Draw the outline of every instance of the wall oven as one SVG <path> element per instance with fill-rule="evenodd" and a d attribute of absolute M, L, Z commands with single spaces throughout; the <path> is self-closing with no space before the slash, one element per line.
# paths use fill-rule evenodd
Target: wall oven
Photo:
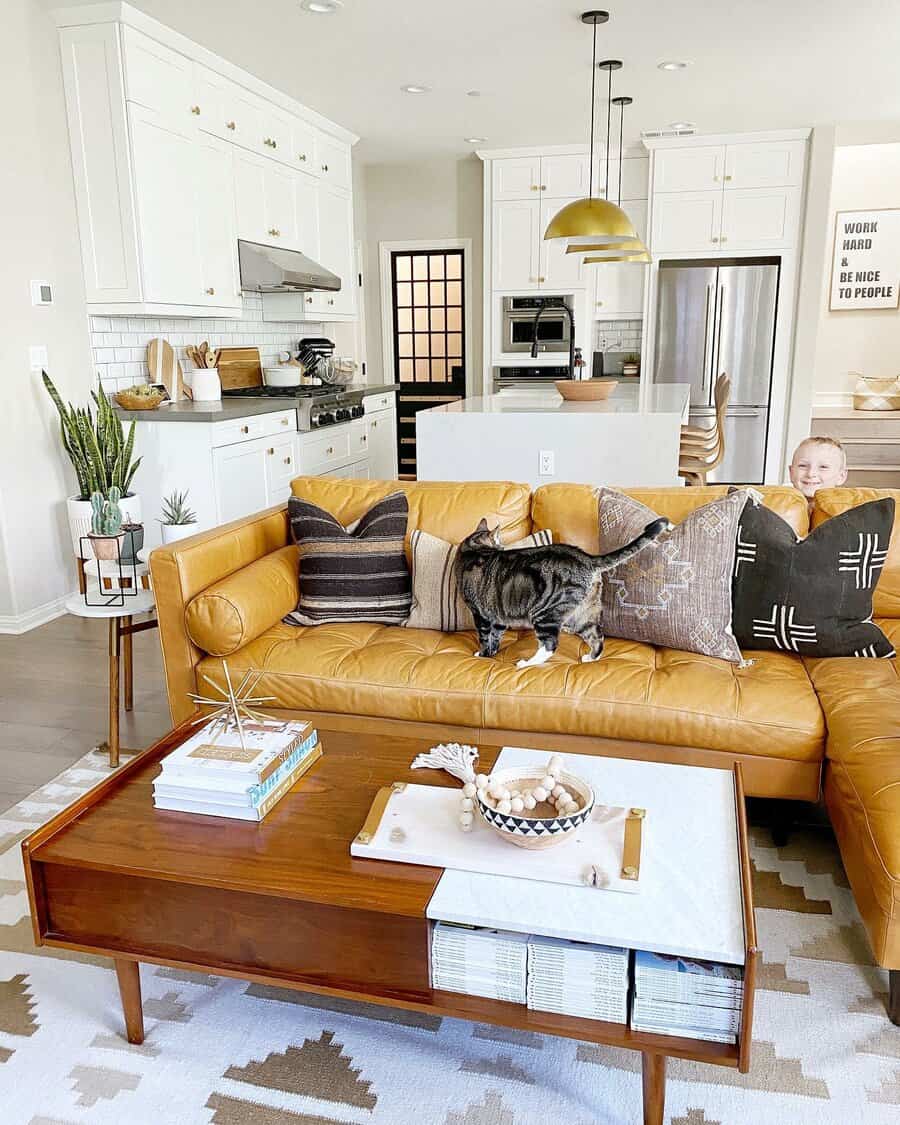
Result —
<path fill-rule="evenodd" d="M 503 354 L 514 355 L 530 353 L 534 339 L 534 321 L 538 311 L 545 302 L 558 305 L 565 304 L 572 310 L 574 301 L 572 294 L 559 295 L 543 294 L 538 296 L 504 297 L 502 308 L 502 329 L 501 350 Z M 548 307 L 541 316 L 538 326 L 538 354 L 558 353 L 569 355 L 570 321 L 564 310 Z"/>

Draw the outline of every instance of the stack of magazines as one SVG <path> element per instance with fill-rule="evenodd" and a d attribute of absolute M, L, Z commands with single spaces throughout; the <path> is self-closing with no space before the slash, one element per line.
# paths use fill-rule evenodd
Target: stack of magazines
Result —
<path fill-rule="evenodd" d="M 743 970 L 739 966 L 692 960 L 642 951 L 635 951 L 635 983 L 631 1025 L 634 1030 L 668 1034 L 721 1043 L 735 1043 L 740 1024 L 743 995 Z"/>
<path fill-rule="evenodd" d="M 528 941 L 527 1006 L 531 1009 L 626 1024 L 629 983 L 629 953 L 627 949 L 538 936 L 531 936 Z"/>
<path fill-rule="evenodd" d="M 258 722 L 243 722 L 240 729 L 217 723 L 207 724 L 162 760 L 162 772 L 154 779 L 154 804 L 157 808 L 260 822 L 322 754 L 316 730 L 308 723 L 265 719 Z"/>
<path fill-rule="evenodd" d="M 432 984 L 434 988 L 523 1004 L 526 996 L 527 935 L 488 929 L 473 929 L 439 921 L 434 927 L 432 938 Z"/>

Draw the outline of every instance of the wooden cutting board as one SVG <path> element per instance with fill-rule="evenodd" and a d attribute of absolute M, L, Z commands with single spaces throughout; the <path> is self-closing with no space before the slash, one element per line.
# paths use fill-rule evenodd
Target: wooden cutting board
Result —
<path fill-rule="evenodd" d="M 240 388 L 261 386 L 263 382 L 259 350 L 255 347 L 223 347 L 220 351 L 218 363 L 219 378 L 222 388 L 227 390 Z"/>
<path fill-rule="evenodd" d="M 182 368 L 171 345 L 164 338 L 155 338 L 148 343 L 147 358 L 150 381 L 156 384 L 164 384 L 172 402 L 178 402 L 183 396 L 183 389 Z"/>

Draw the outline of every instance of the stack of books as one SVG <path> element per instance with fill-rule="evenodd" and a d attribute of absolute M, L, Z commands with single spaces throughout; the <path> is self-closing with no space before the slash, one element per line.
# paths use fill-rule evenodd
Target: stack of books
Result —
<path fill-rule="evenodd" d="M 721 1043 L 735 1043 L 740 1024 L 743 995 L 743 970 L 739 966 L 699 961 L 641 951 L 635 951 L 634 996 L 631 1025 L 634 1030 L 668 1034 Z"/>
<path fill-rule="evenodd" d="M 434 926 L 432 938 L 432 986 L 437 989 L 525 1004 L 528 935 L 489 929 L 475 929 L 438 921 Z"/>
<path fill-rule="evenodd" d="M 223 727 L 221 723 L 207 724 L 162 760 L 162 772 L 154 780 L 154 804 L 156 808 L 260 822 L 322 754 L 317 732 L 309 723 L 268 720 L 255 722 L 243 721 L 240 733 L 234 726 Z"/>
<path fill-rule="evenodd" d="M 629 953 L 627 949 L 538 936 L 531 936 L 528 941 L 527 1006 L 531 1009 L 625 1024 L 627 1020 L 629 981 Z"/>

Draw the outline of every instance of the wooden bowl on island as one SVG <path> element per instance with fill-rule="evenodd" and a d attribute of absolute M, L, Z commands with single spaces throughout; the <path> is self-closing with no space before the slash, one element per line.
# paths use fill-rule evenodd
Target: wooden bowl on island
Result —
<path fill-rule="evenodd" d="M 555 385 L 562 398 L 567 401 L 598 401 L 608 398 L 614 391 L 618 381 L 613 378 L 600 378 L 588 380 L 573 380 L 569 379 L 555 380 Z"/>

